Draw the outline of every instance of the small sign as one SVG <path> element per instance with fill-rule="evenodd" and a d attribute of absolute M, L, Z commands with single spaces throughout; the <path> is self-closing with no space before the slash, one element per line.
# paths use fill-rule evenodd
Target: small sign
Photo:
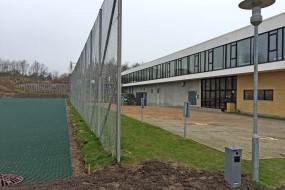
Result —
<path fill-rule="evenodd" d="M 189 102 L 184 102 L 184 109 L 183 116 L 189 118 L 190 116 L 191 107 L 191 103 Z"/>
<path fill-rule="evenodd" d="M 141 107 L 144 108 L 145 103 L 145 99 L 143 98 L 141 98 Z"/>

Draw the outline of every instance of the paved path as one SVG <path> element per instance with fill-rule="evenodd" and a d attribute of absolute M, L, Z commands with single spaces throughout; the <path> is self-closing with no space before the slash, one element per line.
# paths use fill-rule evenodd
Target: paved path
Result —
<path fill-rule="evenodd" d="M 251 141 L 253 121 L 252 117 L 234 114 L 224 113 L 219 110 L 198 108 L 194 108 L 191 112 L 190 119 L 187 119 L 187 137 L 191 139 L 216 149 L 224 152 L 224 146 L 236 145 L 243 149 L 243 159 L 251 159 Z M 260 139 L 260 157 L 264 159 L 269 158 L 285 158 L 285 121 L 279 120 L 259 118 L 258 123 L 258 128 Z M 183 136 L 183 132 L 184 120 L 182 116 L 182 108 L 158 107 L 153 107 L 147 106 L 144 110 L 144 122 L 149 123 L 182 136 Z M 123 106 L 123 114 L 139 120 L 141 119 L 141 108 L 138 106 Z"/>

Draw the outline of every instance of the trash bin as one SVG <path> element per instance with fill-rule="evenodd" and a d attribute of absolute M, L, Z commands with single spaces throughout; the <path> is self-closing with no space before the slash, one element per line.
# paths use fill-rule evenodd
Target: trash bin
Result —
<path fill-rule="evenodd" d="M 231 112 L 229 113 L 235 112 L 235 103 L 231 102 L 229 102 L 225 105 L 227 106 L 227 112 Z"/>
<path fill-rule="evenodd" d="M 240 187 L 241 185 L 241 171 L 242 153 L 242 149 L 238 147 L 234 146 L 228 146 L 230 147 L 225 147 L 225 165 L 224 176 L 227 183 L 233 188 Z"/>

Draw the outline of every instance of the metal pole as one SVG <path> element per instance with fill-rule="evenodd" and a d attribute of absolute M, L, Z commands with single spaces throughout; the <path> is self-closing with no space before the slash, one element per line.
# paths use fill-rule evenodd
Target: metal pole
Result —
<path fill-rule="evenodd" d="M 253 109 L 254 113 L 253 126 L 252 147 L 252 180 L 258 182 L 259 180 L 259 145 L 258 126 L 258 26 L 254 26 L 254 42 L 253 46 L 254 52 L 254 96 Z"/>
<path fill-rule="evenodd" d="M 187 117 L 184 117 L 184 141 L 186 141 L 186 125 Z"/>
<path fill-rule="evenodd" d="M 98 109 L 97 118 L 98 116 L 97 131 L 97 136 L 98 138 L 101 132 L 100 130 L 101 124 L 101 105 L 102 99 L 101 101 L 102 87 L 102 74 L 100 71 L 99 75 L 98 88 L 98 103 L 97 105 Z M 101 52 L 102 46 L 102 9 L 100 9 L 99 16 L 99 70 L 101 65 L 102 68 L 101 60 L 102 58 L 102 50 Z"/>
<path fill-rule="evenodd" d="M 144 113 L 144 109 L 145 108 L 141 107 L 141 120 L 143 123 L 144 116 L 143 118 Z"/>
<path fill-rule="evenodd" d="M 117 103 L 117 140 L 116 153 L 117 163 L 120 163 L 120 159 L 121 149 L 120 151 L 121 145 L 121 54 L 122 48 L 121 50 L 122 44 L 122 0 L 118 0 L 118 52 L 117 56 L 118 68 L 118 89 L 117 96 L 118 94 Z"/>

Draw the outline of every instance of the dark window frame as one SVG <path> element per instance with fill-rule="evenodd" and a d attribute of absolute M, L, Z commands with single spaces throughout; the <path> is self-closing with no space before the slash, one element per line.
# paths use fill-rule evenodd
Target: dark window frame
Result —
<path fill-rule="evenodd" d="M 258 101 L 273 101 L 274 99 L 274 90 L 272 89 L 259 89 L 258 92 Z M 254 98 L 254 91 L 252 90 L 244 90 L 244 93 L 243 100 L 251 100 L 251 102 Z M 272 98 L 268 99 L 266 97 L 266 93 L 268 93 L 269 91 L 272 95 Z M 246 95 L 246 93 L 250 93 L 252 98 L 248 98 Z M 264 96 L 260 97 L 260 95 L 261 94 Z"/>

